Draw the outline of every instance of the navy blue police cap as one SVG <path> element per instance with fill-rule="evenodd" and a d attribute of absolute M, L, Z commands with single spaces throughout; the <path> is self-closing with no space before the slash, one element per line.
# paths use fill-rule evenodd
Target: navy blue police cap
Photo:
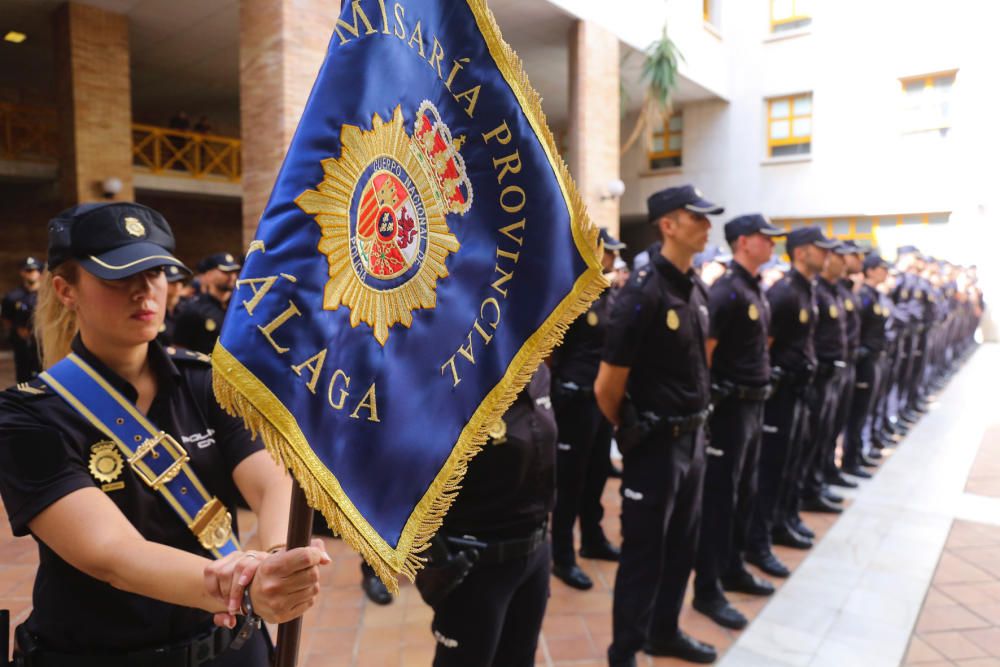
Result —
<path fill-rule="evenodd" d="M 912 245 L 906 245 L 898 247 L 897 251 L 897 255 L 899 256 L 911 254 L 919 254 L 919 251 L 917 247 Z"/>
<path fill-rule="evenodd" d="M 863 262 L 863 268 L 865 271 L 877 268 L 882 268 L 889 269 L 890 265 L 881 255 L 875 252 L 873 252 L 866 256 Z"/>
<path fill-rule="evenodd" d="M 626 248 L 627 247 L 625 243 L 611 236 L 609 232 L 604 228 L 600 228 L 599 234 L 600 238 L 604 245 L 604 250 L 608 252 L 616 252 Z"/>
<path fill-rule="evenodd" d="M 203 259 L 198 265 L 199 272 L 203 273 L 216 268 L 224 272 L 232 272 L 237 271 L 241 268 L 241 264 L 233 254 L 224 252 L 220 252 L 209 256 Z"/>
<path fill-rule="evenodd" d="M 22 271 L 39 271 L 43 270 L 45 266 L 44 262 L 33 256 L 28 256 L 22 263 L 20 267 Z"/>
<path fill-rule="evenodd" d="M 827 238 L 819 227 L 815 226 L 801 227 L 787 233 L 786 248 L 789 256 L 796 247 L 812 244 L 822 249 L 831 250 L 837 247 L 838 241 Z"/>
<path fill-rule="evenodd" d="M 166 279 L 168 283 L 173 283 L 185 280 L 189 277 L 189 274 L 173 264 L 165 268 Z"/>
<path fill-rule="evenodd" d="M 842 255 L 863 254 L 863 249 L 854 242 L 850 240 L 845 240 L 840 242 L 838 246 L 833 250 L 837 254 Z"/>
<path fill-rule="evenodd" d="M 749 214 L 735 217 L 724 225 L 725 240 L 731 245 L 741 236 L 746 236 L 758 233 L 773 237 L 786 235 L 786 231 L 772 225 L 768 218 L 760 214 Z"/>
<path fill-rule="evenodd" d="M 698 189 L 691 185 L 685 185 L 665 189 L 655 193 L 648 198 L 647 203 L 650 222 L 654 222 L 664 215 L 676 210 L 685 209 L 691 212 L 704 215 L 716 215 L 724 212 L 724 208 L 707 200 Z"/>
<path fill-rule="evenodd" d="M 85 270 L 101 279 L 114 280 L 126 278 L 141 272 L 161 267 L 174 266 L 188 273 L 188 268 L 172 254 L 175 248 L 175 240 L 170 226 L 160 213 L 148 207 L 131 202 L 84 203 L 67 209 L 49 222 L 48 266 L 53 269 L 70 259 L 77 260 Z"/>

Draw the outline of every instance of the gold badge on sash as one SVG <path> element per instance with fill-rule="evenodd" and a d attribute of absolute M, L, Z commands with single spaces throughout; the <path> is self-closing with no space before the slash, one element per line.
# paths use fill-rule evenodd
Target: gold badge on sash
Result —
<path fill-rule="evenodd" d="M 116 445 L 110 441 L 101 441 L 91 446 L 91 454 L 88 467 L 91 474 L 97 481 L 105 484 L 110 483 L 119 477 L 123 469 L 124 461 Z"/>
<path fill-rule="evenodd" d="M 809 323 L 809 315 L 807 310 L 803 308 L 800 310 L 799 317 L 799 321 L 803 324 Z"/>
<path fill-rule="evenodd" d="M 500 445 L 506 443 L 507 426 L 505 422 L 502 418 L 500 418 L 487 429 L 487 433 L 492 442 L 493 445 Z"/>
<path fill-rule="evenodd" d="M 680 323 L 679 317 L 676 311 L 672 309 L 667 312 L 666 323 L 667 327 L 672 331 L 676 331 L 679 329 Z"/>
<path fill-rule="evenodd" d="M 751 321 L 757 321 L 759 318 L 759 313 L 758 309 L 755 304 L 751 303 L 748 308 L 748 316 Z"/>
<path fill-rule="evenodd" d="M 854 310 L 854 304 L 852 300 L 849 299 L 845 301 L 845 310 L 848 312 L 853 312 Z"/>
<path fill-rule="evenodd" d="M 596 312 L 590 310 L 587 314 L 587 323 L 591 326 L 596 326 L 599 322 L 599 318 Z"/>
<path fill-rule="evenodd" d="M 839 311 L 836 305 L 832 304 L 829 307 L 829 317 L 832 319 L 837 319 L 839 315 Z"/>
<path fill-rule="evenodd" d="M 216 330 L 217 326 L 216 322 L 212 319 L 207 319 L 204 326 L 207 331 L 211 332 Z"/>

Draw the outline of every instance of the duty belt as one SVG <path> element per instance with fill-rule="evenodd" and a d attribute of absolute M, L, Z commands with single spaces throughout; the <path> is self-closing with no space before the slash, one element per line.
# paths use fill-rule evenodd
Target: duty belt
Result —
<path fill-rule="evenodd" d="M 136 407 L 74 352 L 38 376 L 83 417 L 115 443 L 136 475 L 151 489 L 161 495 L 195 536 L 201 545 L 218 559 L 241 549 L 232 531 L 232 517 L 222 502 L 209 494 L 188 463 L 190 459 L 185 448 L 169 434 L 156 428 Z"/>
<path fill-rule="evenodd" d="M 545 543 L 547 539 L 547 522 L 544 522 L 526 537 L 492 541 L 479 541 L 473 536 L 449 536 L 445 538 L 450 545 L 463 547 L 470 546 L 477 548 L 478 554 L 477 563 L 489 565 L 498 564 L 529 555 Z"/>
<path fill-rule="evenodd" d="M 710 406 L 699 412 L 682 416 L 666 416 L 662 417 L 650 412 L 645 412 L 640 415 L 654 424 L 653 431 L 664 430 L 673 438 L 677 438 L 683 434 L 695 431 L 705 423 L 714 409 Z"/>
<path fill-rule="evenodd" d="M 740 400 L 751 401 L 766 401 L 772 394 L 772 387 L 770 384 L 758 387 L 739 385 L 734 385 L 732 396 Z"/>
<path fill-rule="evenodd" d="M 234 630 L 218 627 L 207 633 L 186 642 L 153 649 L 146 649 L 119 655 L 105 653 L 88 655 L 72 654 L 50 651 L 38 645 L 37 639 L 20 626 L 17 631 L 14 667 L 134 667 L 138 665 L 147 665 L 151 667 L 198 667 L 218 657 L 228 649 L 234 637 Z"/>

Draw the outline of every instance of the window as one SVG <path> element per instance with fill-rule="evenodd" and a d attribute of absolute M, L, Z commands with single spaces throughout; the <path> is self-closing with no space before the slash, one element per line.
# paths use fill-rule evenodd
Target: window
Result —
<path fill-rule="evenodd" d="M 775 157 L 810 154 L 811 150 L 812 124 L 812 94 L 808 93 L 800 95 L 768 99 L 768 156 Z"/>
<path fill-rule="evenodd" d="M 903 129 L 904 133 L 933 132 L 939 133 L 942 137 L 946 136 L 950 128 L 950 110 L 951 92 L 955 82 L 956 71 L 901 79 L 903 95 Z"/>
<path fill-rule="evenodd" d="M 866 249 L 879 247 L 878 237 L 880 229 L 900 228 L 906 225 L 935 225 L 947 223 L 950 217 L 950 212 L 937 212 L 931 213 L 848 217 L 850 218 L 821 218 L 772 220 L 773 224 L 788 231 L 804 226 L 820 226 L 826 236 L 840 240 L 853 240 Z M 784 249 L 783 244 L 780 249 L 776 246 L 775 253 L 780 256 Z"/>
<path fill-rule="evenodd" d="M 812 20 L 810 12 L 811 0 L 771 0 L 771 32 L 775 33 L 802 28 L 811 24 Z"/>
<path fill-rule="evenodd" d="M 682 158 L 683 115 L 678 112 L 671 115 L 665 122 L 662 128 L 653 132 L 651 149 L 648 155 L 650 169 L 654 170 L 681 166 Z"/>
<path fill-rule="evenodd" d="M 712 25 L 717 28 L 720 24 L 719 19 L 719 10 L 720 0 L 703 0 L 703 16 L 704 22 Z"/>

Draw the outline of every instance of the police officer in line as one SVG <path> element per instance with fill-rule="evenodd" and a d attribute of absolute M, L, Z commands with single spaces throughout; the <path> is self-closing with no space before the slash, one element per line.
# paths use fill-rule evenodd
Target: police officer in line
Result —
<path fill-rule="evenodd" d="M 762 448 L 758 468 L 758 494 L 752 517 L 746 560 L 772 576 L 787 577 L 791 572 L 772 552 L 772 531 L 790 535 L 792 530 L 804 540 L 811 539 L 810 531 L 798 517 L 799 490 L 802 479 L 802 449 L 808 421 L 808 412 L 805 400 L 817 363 L 813 338 L 818 314 L 813 281 L 826 262 L 827 254 L 838 242 L 826 238 L 818 227 L 802 227 L 789 233 L 786 240 L 786 251 L 791 259 L 791 269 L 766 292 L 772 315 L 769 333 L 771 338 L 770 357 L 774 392 L 765 405 Z"/>
<path fill-rule="evenodd" d="M 603 517 L 601 498 L 610 469 L 611 426 L 598 409 L 593 389 L 603 351 L 614 291 L 606 290 L 590 307 L 589 311 L 570 326 L 561 345 L 553 351 L 551 360 L 553 405 L 558 426 L 559 440 L 557 447 L 557 496 L 552 518 L 553 575 L 571 587 L 586 591 L 593 586 L 592 580 L 576 563 L 573 536 L 574 525 L 579 516 L 581 541 L 580 556 L 617 562 L 620 551 L 607 540 L 600 523 Z M 625 248 L 625 244 L 612 237 L 605 229 L 600 229 L 604 251 L 602 262 L 605 272 L 613 271 L 616 253 Z"/>
<path fill-rule="evenodd" d="M 17 382 L 25 382 L 36 376 L 41 370 L 40 360 L 33 322 L 33 317 L 37 301 L 37 294 L 40 283 L 41 272 L 44 268 L 44 263 L 35 257 L 27 257 L 21 265 L 20 270 L 21 285 L 6 294 L 0 306 L 0 316 L 4 321 L 9 330 L 9 339 L 13 352 Z"/>
<path fill-rule="evenodd" d="M 814 338 L 814 345 L 817 358 L 816 370 L 807 401 L 809 414 L 809 434 L 803 448 L 801 486 L 796 501 L 801 498 L 803 509 L 820 512 L 839 513 L 843 509 L 829 500 L 824 493 L 827 484 L 855 488 L 857 483 L 842 476 L 834 464 L 836 441 L 835 423 L 845 375 L 847 371 L 847 345 L 846 307 L 837 283 L 844 275 L 846 266 L 845 257 L 852 250 L 840 242 L 829 255 L 816 281 L 817 320 Z M 786 546 L 794 546 L 794 534 Z M 799 513 L 797 507 L 788 511 Z"/>
<path fill-rule="evenodd" d="M 913 402 L 912 382 L 921 357 L 920 342 L 924 325 L 922 308 L 918 299 L 918 294 L 922 288 L 922 282 L 918 275 L 919 252 L 915 246 L 903 246 L 898 249 L 896 266 L 900 274 L 893 298 L 899 311 L 907 319 L 900 350 L 901 362 L 898 374 L 894 379 L 894 413 L 895 430 L 905 435 L 911 425 L 919 419 L 918 406 Z"/>
<path fill-rule="evenodd" d="M 864 465 L 868 456 L 875 460 L 883 458 L 877 447 L 868 453 L 864 451 L 866 442 L 878 441 L 865 433 L 874 421 L 874 400 L 884 374 L 884 358 L 887 345 L 887 325 L 890 313 L 885 310 L 883 295 L 877 290 L 884 282 L 888 273 L 888 264 L 878 253 L 872 253 L 863 261 L 864 281 L 858 293 L 860 324 L 859 344 L 856 357 L 854 386 L 843 448 L 842 467 L 845 472 L 852 474 Z"/>
<path fill-rule="evenodd" d="M 155 665 L 166 667 L 266 667 L 270 648 L 265 634 L 256 631 L 237 642 L 238 617 L 250 611 L 241 601 L 270 623 L 299 618 L 316 600 L 320 565 L 331 562 L 320 543 L 304 549 L 284 549 L 292 480 L 251 437 L 241 421 L 225 413 L 213 398 L 210 366 L 200 355 L 163 347 L 155 340 L 165 311 L 165 265 L 187 270 L 172 254 L 175 241 L 167 221 L 154 210 L 131 202 L 78 205 L 49 222 L 48 269 L 40 287 L 36 318 L 46 369 L 61 380 L 53 383 L 46 374 L 0 393 L 0 493 L 14 535 L 34 537 L 40 549 L 30 617 L 15 631 L 15 664 L 27 667 L 93 667 Z M 152 445 L 147 458 L 132 462 L 127 445 L 110 440 L 109 415 L 125 428 L 145 429 L 139 422 L 127 425 L 129 410 L 106 409 L 117 402 L 141 413 L 169 438 Z M 259 518 L 256 536 L 263 549 L 253 551 L 233 542 L 237 501 L 242 496 Z M 153 457 L 188 461 L 180 476 L 164 482 L 189 481 L 182 489 L 152 483 L 148 461 Z M 219 527 L 207 532 L 196 527 L 183 512 L 202 503 Z M 110 387 L 102 401 L 92 383 L 73 389 L 83 373 L 59 374 L 80 365 Z M 215 432 L 197 448 L 179 444 Z M 217 557 L 222 547 L 236 547 L 226 557 Z M 164 487 L 179 492 L 168 497 Z"/>
<path fill-rule="evenodd" d="M 482 452 L 471 461 L 461 491 L 425 555 L 429 559 L 426 567 L 417 574 L 416 585 L 423 598 L 435 610 L 431 630 L 437 642 L 433 667 L 533 667 L 550 587 L 551 554 L 547 534 L 547 518 L 555 502 L 556 424 L 550 400 L 550 372 L 544 363 L 505 414 L 490 428 L 490 437 Z"/>
<path fill-rule="evenodd" d="M 175 343 L 179 346 L 205 354 L 211 354 L 220 333 L 229 300 L 233 292 L 238 273 L 241 265 L 231 253 L 217 253 L 206 258 L 199 264 L 202 292 L 185 304 L 178 314 L 175 331 Z"/>
<path fill-rule="evenodd" d="M 855 388 L 861 333 L 861 301 L 855 281 L 861 283 L 863 279 L 863 264 L 864 252 L 862 248 L 852 241 L 843 241 L 842 245 L 845 264 L 845 275 L 838 283 L 838 289 L 845 308 L 844 312 L 847 341 L 847 363 L 841 388 L 834 428 L 835 441 L 845 434 L 850 416 Z M 876 465 L 874 460 L 866 457 L 858 459 L 858 465 L 851 466 L 849 471 L 842 463 L 840 469 L 853 477 L 870 478 L 872 474 L 864 470 L 864 466 L 872 467 Z M 827 462 L 828 469 L 836 471 L 835 444 Z"/>
<path fill-rule="evenodd" d="M 174 265 L 164 268 L 167 282 L 166 307 L 165 316 L 158 339 L 163 345 L 173 345 L 175 340 L 177 313 L 182 304 L 182 293 L 185 285 L 191 276 Z"/>
<path fill-rule="evenodd" d="M 613 609 L 613 641 L 607 653 L 611 667 L 636 666 L 636 651 L 643 650 L 652 655 L 674 657 L 707 664 L 716 660 L 715 649 L 686 635 L 677 624 L 697 548 L 705 464 L 704 424 L 710 412 L 710 382 L 704 346 L 709 332 L 707 290 L 691 267 L 693 256 L 705 249 L 711 225 L 708 216 L 723 213 L 723 208 L 707 200 L 693 187 L 689 185 L 659 191 L 648 199 L 649 221 L 656 225 L 663 241 L 659 252 L 650 252 L 650 262 L 637 271 L 616 298 L 595 388 L 597 402 L 606 418 L 618 427 L 616 439 L 623 453 L 622 502 L 621 518 L 623 541 L 615 583 Z"/>
<path fill-rule="evenodd" d="M 764 403 L 769 394 L 771 371 L 768 353 L 769 306 L 760 283 L 759 267 L 771 259 L 775 237 L 785 235 L 785 231 L 773 226 L 760 213 L 737 217 L 725 224 L 725 236 L 734 256 L 727 270 L 711 287 L 709 293 L 710 326 L 706 352 L 711 372 L 714 408 L 710 421 L 700 539 L 695 569 L 693 607 L 724 627 L 742 629 L 748 620 L 728 602 L 723 591 L 728 590 L 767 596 L 775 592 L 772 584 L 753 575 L 746 569 L 743 557 L 752 504 L 755 497 Z"/>

